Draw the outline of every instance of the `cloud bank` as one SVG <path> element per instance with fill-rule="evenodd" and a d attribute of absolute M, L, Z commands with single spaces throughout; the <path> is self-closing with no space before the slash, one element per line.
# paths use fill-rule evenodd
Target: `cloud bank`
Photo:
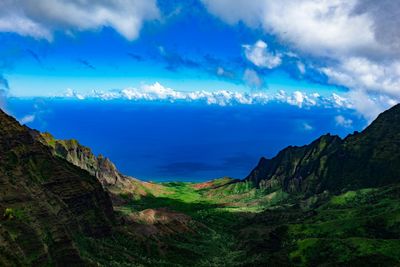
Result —
<path fill-rule="evenodd" d="M 95 30 L 105 27 L 112 27 L 128 40 L 132 40 L 137 37 L 144 21 L 156 19 L 159 17 L 159 11 L 155 0 L 116 0 L 112 1 L 100 0 L 85 1 L 79 0 L 54 0 L 50 1 L 44 0 L 27 1 L 23 0 L 2 0 L 0 3 L 0 32 L 13 32 L 21 35 L 52 40 L 54 31 L 63 31 L 69 33 L 85 30 Z"/>
<path fill-rule="evenodd" d="M 319 95 L 318 93 L 309 93 L 298 91 L 291 93 L 282 90 L 277 93 L 257 92 L 239 92 L 226 90 L 210 91 L 201 90 L 197 91 L 178 91 L 164 86 L 157 82 L 150 85 L 145 84 L 138 88 L 126 88 L 121 90 L 99 91 L 95 90 L 88 94 L 82 94 L 70 89 L 61 97 L 76 99 L 81 100 L 88 99 L 111 100 L 121 99 L 135 101 L 157 101 L 178 102 L 180 101 L 205 103 L 209 105 L 213 105 L 226 106 L 239 104 L 246 105 L 258 104 L 262 105 L 270 103 L 283 103 L 302 108 L 307 108 L 316 106 L 321 107 L 354 108 L 354 105 L 348 97 L 334 94 L 327 97 Z"/>
<path fill-rule="evenodd" d="M 381 111 L 396 102 L 400 102 L 400 26 L 400 17 L 397 12 L 400 8 L 400 1 L 386 0 L 381 1 L 359 0 L 301 0 L 297 1 L 287 0 L 276 1 L 256 0 L 251 1 L 243 0 L 232 1 L 228 0 L 201 0 L 208 11 L 229 24 L 234 24 L 241 22 L 253 28 L 261 28 L 264 32 L 275 36 L 284 47 L 288 47 L 304 58 L 311 59 L 313 69 L 326 76 L 329 83 L 344 86 L 352 92 L 349 96 L 360 97 L 367 100 L 364 104 L 354 98 L 354 102 L 359 102 L 354 106 L 365 116 L 373 118 Z M 256 65 L 268 66 L 268 60 L 262 60 L 261 52 L 264 44 L 259 43 L 251 50 L 251 46 L 247 48 L 249 52 L 258 49 L 257 56 L 247 57 Z M 305 72 L 304 65 L 299 65 L 299 72 Z"/>

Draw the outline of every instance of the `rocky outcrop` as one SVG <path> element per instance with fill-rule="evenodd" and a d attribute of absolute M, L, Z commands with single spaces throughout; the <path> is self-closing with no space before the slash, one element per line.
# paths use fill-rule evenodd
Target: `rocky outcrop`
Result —
<path fill-rule="evenodd" d="M 163 185 L 142 181 L 137 179 L 120 173 L 113 162 L 109 159 L 101 155 L 95 156 L 89 147 L 83 146 L 76 139 L 66 140 L 60 140 L 56 139 L 49 133 L 41 133 L 35 130 L 31 130 L 31 133 L 34 138 L 43 144 L 49 147 L 52 154 L 67 161 L 80 168 L 87 171 L 98 179 L 109 194 L 115 207 L 126 204 L 127 198 L 121 196 L 129 196 L 135 199 L 148 195 L 156 195 L 167 192 Z"/>
<path fill-rule="evenodd" d="M 129 182 L 130 177 L 128 177 L 120 173 L 112 162 L 108 158 L 101 156 L 103 155 L 96 156 L 92 153 L 91 149 L 82 145 L 75 139 L 67 140 L 57 140 L 49 133 L 41 133 L 37 131 L 32 131 L 33 136 L 38 140 L 49 147 L 54 155 L 58 156 L 87 171 L 98 179 L 105 187 L 110 186 L 126 186 Z"/>
<path fill-rule="evenodd" d="M 317 193 L 327 190 L 335 192 L 366 187 L 376 187 L 398 182 L 400 177 L 400 104 L 380 115 L 370 126 L 360 133 L 355 133 L 343 139 L 337 136 L 325 135 L 308 145 L 300 147 L 289 147 L 283 150 L 275 157 L 271 159 L 262 158 L 259 163 L 245 179 L 252 182 L 255 186 L 264 188 L 273 191 L 280 189 L 289 192 Z"/>
<path fill-rule="evenodd" d="M 37 266 L 47 265 L 68 266 L 79 266 L 85 264 L 77 249 L 76 238 L 83 235 L 94 237 L 101 237 L 110 234 L 114 218 L 112 205 L 109 196 L 95 177 L 88 172 L 79 168 L 60 158 L 53 155 L 49 148 L 34 138 L 30 129 L 21 125 L 13 118 L 0 111 L 0 266 L 24 265 Z"/>

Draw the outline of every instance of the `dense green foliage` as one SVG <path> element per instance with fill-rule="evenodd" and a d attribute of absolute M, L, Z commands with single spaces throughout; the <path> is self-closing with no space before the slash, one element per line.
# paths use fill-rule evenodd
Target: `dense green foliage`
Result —
<path fill-rule="evenodd" d="M 165 185 L 171 193 L 157 197 L 149 196 L 138 200 L 134 199 L 120 209 L 121 213 L 127 214 L 147 209 L 169 208 L 190 215 L 193 220 L 191 227 L 192 231 L 148 238 L 143 242 L 136 236 L 126 235 L 127 228 L 122 227 L 111 238 L 97 239 L 85 239 L 80 243 L 84 255 L 107 266 L 110 258 L 116 266 L 131 265 L 188 266 L 293 266 L 340 265 L 395 266 L 400 264 L 400 257 L 398 253 L 400 246 L 400 185 L 371 189 L 362 189 L 337 195 L 332 195 L 326 192 L 306 199 L 303 195 L 281 197 L 282 193 L 277 192 L 267 199 L 261 189 L 249 188 L 241 191 L 237 188 L 248 187 L 243 182 L 215 188 L 194 189 L 193 184 L 183 183 L 170 183 Z M 224 200 L 239 196 L 240 202 L 229 203 Z"/>
<path fill-rule="evenodd" d="M 59 141 L 19 125 L 14 119 L 0 112 L 0 266 L 54 266 L 306 266 L 400 266 L 400 119 L 400 104 L 381 115 L 364 131 L 341 139 L 335 136 L 325 135 L 309 145 L 301 147 L 289 147 L 270 160 L 262 159 L 246 180 L 234 180 L 227 177 L 203 183 L 170 183 L 156 184 L 132 179 L 121 174 L 110 160 L 95 155 L 76 141 Z"/>
<path fill-rule="evenodd" d="M 297 147 L 290 146 L 278 153 L 276 157 L 269 159 L 262 158 L 259 163 L 246 179 L 258 187 L 264 188 L 275 191 L 280 188 L 287 192 L 303 193 L 310 195 L 328 190 L 335 193 L 367 187 L 378 187 L 387 185 L 395 182 L 399 182 L 400 172 L 400 105 L 397 105 L 379 115 L 377 119 L 362 132 L 350 135 L 343 139 L 329 134 L 323 136 L 308 145 Z"/>

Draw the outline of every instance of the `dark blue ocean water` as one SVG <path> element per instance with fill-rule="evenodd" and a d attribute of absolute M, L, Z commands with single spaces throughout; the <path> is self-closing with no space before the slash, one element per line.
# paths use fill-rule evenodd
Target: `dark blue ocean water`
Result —
<path fill-rule="evenodd" d="M 33 128 L 51 133 L 58 139 L 76 138 L 84 145 L 91 147 L 95 154 L 100 153 L 110 158 L 123 173 L 146 180 L 161 181 L 173 180 L 188 181 L 201 181 L 223 176 L 242 178 L 246 176 L 257 163 L 261 156 L 271 157 L 288 145 L 303 145 L 328 132 L 344 136 L 356 130 L 361 130 L 367 123 L 350 111 L 321 108 L 302 109 L 284 104 L 222 106 L 213 106 L 197 103 L 146 103 L 123 101 L 25 99 L 11 99 L 6 107 L 11 114 L 20 119 L 27 115 L 34 115 L 35 119 L 27 125 Z M 353 120 L 353 126 L 347 128 L 336 124 L 334 117 L 340 114 Z"/>

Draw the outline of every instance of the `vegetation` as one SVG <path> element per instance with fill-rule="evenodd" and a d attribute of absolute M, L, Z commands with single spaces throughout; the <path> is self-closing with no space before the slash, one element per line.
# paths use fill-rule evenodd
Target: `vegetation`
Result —
<path fill-rule="evenodd" d="M 14 119 L 0 112 L 0 210 L 0 266 L 52 266 L 56 265 L 77 266 L 400 266 L 400 146 L 400 104 L 383 114 L 362 133 L 352 135 L 343 140 L 327 134 L 306 147 L 288 147 L 271 160 L 263 159 L 246 180 L 235 180 L 226 177 L 203 183 L 165 183 L 159 184 L 139 181 L 122 175 L 108 159 L 94 155 L 76 141 L 58 141 L 19 125 Z"/>
<path fill-rule="evenodd" d="M 164 209 L 177 211 L 172 216 L 177 216 L 182 213 L 190 216 L 189 227 L 181 232 L 179 222 L 164 224 L 160 221 L 152 221 L 152 226 L 162 229 L 154 235 L 144 237 L 137 233 L 133 235 L 131 227 L 137 228 L 139 224 L 150 226 L 148 221 L 138 221 L 133 225 L 126 225 L 119 227 L 112 237 L 101 239 L 81 239 L 80 248 L 88 259 L 108 265 L 111 257 L 115 266 L 155 265 L 162 266 L 262 266 L 274 263 L 280 266 L 355 265 L 359 263 L 369 266 L 375 263 L 391 266 L 399 265 L 400 233 L 400 185 L 371 189 L 363 189 L 332 195 L 327 192 L 308 198 L 303 195 L 290 196 L 280 191 L 267 194 L 263 190 L 250 187 L 244 183 L 239 183 L 217 185 L 222 181 L 216 179 L 211 186 L 205 187 L 201 184 L 181 183 L 164 183 L 166 193 L 157 197 L 148 195 L 140 199 L 133 198 L 126 204 L 116 208 L 122 219 L 149 209 L 156 210 Z M 176 232 L 165 232 L 168 227 L 175 228 Z M 241 201 L 230 202 L 233 198 Z"/>

